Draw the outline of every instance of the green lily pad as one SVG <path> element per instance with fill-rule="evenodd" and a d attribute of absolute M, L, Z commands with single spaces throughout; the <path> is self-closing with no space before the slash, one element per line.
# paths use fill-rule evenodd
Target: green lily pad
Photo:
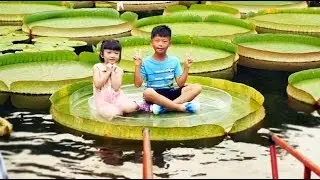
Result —
<path fill-rule="evenodd" d="M 162 10 L 169 6 L 176 5 L 180 4 L 179 3 L 179 1 L 122 1 L 123 5 L 124 6 L 119 7 L 119 11 L 130 11 L 134 12 L 145 11 Z M 112 8 L 116 9 L 118 8 L 117 3 L 119 3 L 119 1 L 96 1 L 95 4 L 98 8 L 111 6 Z"/>
<path fill-rule="evenodd" d="M 320 36 L 320 9 L 316 8 L 302 8 L 298 9 L 269 9 L 261 11 L 252 17 L 248 18 L 248 21 L 252 22 L 257 26 L 256 30 L 260 33 L 271 32 L 290 33 L 299 34 L 305 34 L 315 36 Z"/>
<path fill-rule="evenodd" d="M 318 69 L 311 69 L 298 72 L 295 73 L 290 75 L 288 79 L 288 83 L 287 90 L 288 95 L 298 100 L 308 104 L 316 105 L 320 105 L 320 90 L 319 92 L 320 84 L 320 68 L 316 68 Z"/>
<path fill-rule="evenodd" d="M 246 17 L 245 14 L 247 14 L 251 12 L 256 13 L 261 10 L 272 8 L 277 8 L 281 9 L 288 8 L 304 8 L 308 7 L 307 3 L 304 1 L 207 1 L 206 4 L 217 5 L 221 5 L 231 7 L 239 10 L 244 16 L 242 17 Z"/>
<path fill-rule="evenodd" d="M 72 40 L 76 40 L 85 41 L 90 44 L 95 44 L 101 40 L 106 38 L 115 37 L 119 37 L 129 35 L 132 28 L 132 22 L 137 18 L 137 14 L 130 12 L 126 12 L 120 15 L 117 11 L 111 8 L 101 8 L 97 9 L 89 8 L 85 8 L 81 9 L 69 10 L 46 12 L 34 14 L 29 16 L 24 19 L 24 24 L 21 29 L 25 32 L 31 32 L 35 36 L 60 37 L 70 38 Z"/>
<path fill-rule="evenodd" d="M 240 56 L 239 64 L 242 65 L 255 68 L 272 70 L 291 71 L 296 71 L 318 67 L 320 66 L 320 38 L 308 36 L 289 34 L 258 34 L 254 35 L 245 35 L 240 37 L 236 37 L 233 41 L 234 44 L 238 45 L 238 53 Z"/>
<path fill-rule="evenodd" d="M 135 22 L 135 26 L 131 33 L 134 36 L 146 36 L 150 37 L 150 34 L 153 28 L 156 26 L 164 24 L 170 27 L 173 35 L 181 35 L 198 36 L 210 38 L 218 38 L 230 41 L 232 39 L 237 35 L 248 34 L 256 33 L 254 25 L 247 22 L 243 20 L 227 16 L 213 14 L 203 19 L 199 16 L 195 15 L 182 15 L 160 16 L 156 16 L 139 19 L 139 20 Z"/>
<path fill-rule="evenodd" d="M 25 41 L 29 40 L 29 36 L 25 34 L 15 33 L 11 33 L 6 35 L 0 36 L 0 44 L 4 44 L 8 43 L 17 42 Z"/>
<path fill-rule="evenodd" d="M 186 14 L 193 14 L 201 16 L 203 18 L 204 18 L 212 14 L 224 15 L 231 16 L 236 18 L 240 18 L 240 13 L 237 9 L 226 6 L 212 5 L 198 4 L 194 4 L 190 6 L 188 10 L 186 6 L 178 5 L 170 6 L 165 9 L 164 10 L 163 15 L 168 15 L 177 14 L 181 15 Z"/>
<path fill-rule="evenodd" d="M 230 72 L 229 69 L 233 67 L 238 58 L 236 51 L 236 46 L 230 43 L 223 41 L 202 38 L 198 37 L 180 36 L 172 36 L 172 44 L 168 50 L 168 55 L 173 55 L 178 57 L 183 68 L 186 52 L 190 53 L 193 59 L 193 63 L 189 71 L 190 74 L 202 75 L 208 72 L 219 72 L 219 74 L 223 74 L 225 70 L 229 72 L 223 77 L 229 77 Z M 141 50 L 142 55 L 145 57 L 153 54 L 155 52 L 150 45 L 150 37 L 126 37 L 124 38 L 120 38 L 119 40 L 122 45 L 122 58 L 119 64 L 124 70 L 130 72 L 134 72 L 134 66 L 133 57 L 138 50 Z M 82 52 L 80 55 L 80 61 L 84 61 L 89 62 L 93 64 L 99 62 L 99 56 L 101 43 L 98 43 L 96 52 L 91 55 L 87 52 Z M 235 73 L 231 70 L 232 75 Z"/>
<path fill-rule="evenodd" d="M 38 37 L 33 39 L 32 40 L 32 41 L 37 43 L 44 44 L 48 44 L 58 46 L 65 46 L 76 47 L 83 46 L 87 45 L 87 43 L 83 41 L 72 41 L 68 39 L 70 38 L 48 37 Z"/>
<path fill-rule="evenodd" d="M 227 132 L 232 133 L 243 131 L 248 128 L 261 121 L 264 117 L 265 113 L 262 105 L 264 100 L 263 96 L 256 90 L 243 84 L 235 83 L 225 80 L 190 76 L 187 83 L 198 83 L 203 86 L 203 90 L 197 99 L 200 103 L 201 109 L 199 113 L 194 114 L 171 112 L 159 115 L 154 115 L 150 113 L 135 113 L 103 120 L 96 117 L 89 105 L 90 99 L 92 95 L 92 81 L 84 81 L 68 85 L 55 92 L 50 98 L 52 105 L 50 111 L 56 121 L 64 126 L 95 135 L 109 137 L 125 139 L 133 139 L 142 140 L 141 132 L 144 127 L 148 127 L 151 131 L 151 140 L 158 140 L 166 141 L 175 140 L 183 140 L 198 139 L 222 136 Z M 142 100 L 142 94 L 141 89 L 133 87 L 133 85 L 128 85 L 123 88 L 124 92 L 132 99 Z M 124 79 L 125 84 L 131 84 L 133 79 L 133 74 L 125 74 Z M 231 104 L 225 103 L 230 95 L 232 98 Z M 222 108 L 217 108 L 217 104 L 228 104 Z"/>
<path fill-rule="evenodd" d="M 67 9 L 68 8 L 64 6 L 63 7 L 62 2 L 42 1 L 44 2 L 38 1 L 7 1 L 3 2 L 0 2 L 0 24 L 13 25 L 22 25 L 23 18 L 27 16 L 28 15 L 40 12 L 46 11 L 50 11 Z"/>
<path fill-rule="evenodd" d="M 0 35 L 5 35 L 10 33 L 21 29 L 21 26 L 0 26 Z"/>
<path fill-rule="evenodd" d="M 64 85 L 83 79 L 89 79 L 92 75 L 92 66 L 78 61 L 78 57 L 74 52 L 66 51 L 52 51 L 48 52 L 23 52 L 15 54 L 4 55 L 0 56 L 0 81 L 4 82 L 9 88 L 12 104 L 18 108 L 45 109 L 49 107 L 50 103 L 48 97 L 55 91 Z M 40 98 L 41 103 L 38 102 Z"/>
<path fill-rule="evenodd" d="M 75 9 L 82 8 L 90 8 L 94 6 L 94 1 L 64 1 L 63 4 L 67 6 Z"/>

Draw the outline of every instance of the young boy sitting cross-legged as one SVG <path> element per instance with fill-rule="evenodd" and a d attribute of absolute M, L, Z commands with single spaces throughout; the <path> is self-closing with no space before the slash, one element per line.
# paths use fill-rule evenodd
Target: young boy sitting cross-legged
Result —
<path fill-rule="evenodd" d="M 135 87 L 140 87 L 145 79 L 146 83 L 145 85 L 146 89 L 142 93 L 147 104 L 141 106 L 146 106 L 149 104 L 153 104 L 147 108 L 155 114 L 159 114 L 168 111 L 177 111 L 194 113 L 199 110 L 199 103 L 191 102 L 201 91 L 201 86 L 196 84 L 190 85 L 185 85 L 186 80 L 187 81 L 189 69 L 192 63 L 190 56 L 186 56 L 183 71 L 182 70 L 179 60 L 176 56 L 167 55 L 167 50 L 171 44 L 171 29 L 164 25 L 154 27 L 151 33 L 151 45 L 154 50 L 154 55 L 146 57 L 142 60 L 140 53 L 134 56 L 135 66 L 134 81 Z M 179 88 L 174 88 L 173 80 L 175 79 Z"/>

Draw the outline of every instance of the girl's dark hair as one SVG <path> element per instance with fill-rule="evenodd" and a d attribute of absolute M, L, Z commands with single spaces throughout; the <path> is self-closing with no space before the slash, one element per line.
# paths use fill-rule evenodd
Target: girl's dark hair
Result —
<path fill-rule="evenodd" d="M 151 35 L 151 39 L 152 39 L 156 36 L 159 35 L 157 36 L 164 37 L 169 37 L 167 38 L 171 39 L 171 30 L 168 26 L 164 25 L 160 25 L 155 27 L 152 29 Z"/>
<path fill-rule="evenodd" d="M 101 45 L 99 57 L 100 57 L 100 61 L 103 62 L 104 62 L 104 58 L 100 56 L 103 55 L 105 49 L 120 51 L 118 63 L 119 61 L 120 63 L 121 57 L 122 48 L 120 42 L 117 40 L 109 39 L 111 40 L 103 40 Z"/>

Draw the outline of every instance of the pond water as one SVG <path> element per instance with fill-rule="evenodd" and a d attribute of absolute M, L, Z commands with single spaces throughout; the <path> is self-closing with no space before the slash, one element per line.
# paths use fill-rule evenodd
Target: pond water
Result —
<path fill-rule="evenodd" d="M 290 73 L 252 69 L 239 66 L 238 73 L 232 81 L 241 82 L 253 87 L 262 93 L 265 97 L 266 119 L 256 126 L 231 138 L 221 139 L 210 139 L 194 141 L 165 143 L 166 142 L 152 142 L 153 158 L 153 170 L 155 178 L 271 178 L 271 167 L 267 141 L 255 133 L 260 127 L 270 128 L 291 145 L 318 164 L 320 164 L 320 149 L 317 145 L 320 141 L 320 117 L 319 112 L 305 109 L 306 113 L 302 111 L 303 107 L 292 105 L 288 100 L 286 92 L 287 79 Z M 99 138 L 67 129 L 55 123 L 48 111 L 29 112 L 7 106 L 0 106 L 0 117 L 6 117 L 14 125 L 14 131 L 10 137 L 0 138 L 0 151 L 4 158 L 9 178 L 142 178 L 142 141 L 129 141 Z M 280 178 L 303 178 L 303 166 L 284 150 L 278 149 L 278 165 Z M 311 178 L 318 178 L 314 173 Z"/>

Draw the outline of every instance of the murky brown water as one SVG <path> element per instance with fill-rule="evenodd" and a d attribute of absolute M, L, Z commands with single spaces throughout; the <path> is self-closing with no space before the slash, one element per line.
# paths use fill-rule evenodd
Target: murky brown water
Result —
<path fill-rule="evenodd" d="M 259 90 L 265 97 L 266 119 L 256 127 L 229 139 L 212 139 L 199 141 L 167 143 L 156 142 L 152 143 L 152 150 L 154 151 L 153 168 L 155 178 L 271 178 L 271 168 L 267 140 L 260 138 L 256 132 L 259 127 L 271 128 L 298 150 L 318 164 L 320 164 L 320 148 L 316 145 L 320 144 L 320 117 L 319 112 L 310 110 L 306 113 L 301 111 L 303 108 L 289 104 L 286 92 L 287 78 L 291 73 L 257 70 L 241 67 L 233 81 L 242 82 Z M 5 117 L 14 125 L 14 131 L 10 137 L 0 139 L 0 151 L 4 158 L 9 178 L 142 178 L 142 158 L 141 154 L 142 146 L 142 141 L 125 141 L 110 139 L 104 139 L 87 135 L 64 128 L 54 122 L 48 112 L 26 112 L 9 107 L 0 107 L 0 116 Z M 281 149 L 278 152 L 279 178 L 303 178 L 303 165 Z M 319 178 L 313 173 L 312 178 Z"/>

